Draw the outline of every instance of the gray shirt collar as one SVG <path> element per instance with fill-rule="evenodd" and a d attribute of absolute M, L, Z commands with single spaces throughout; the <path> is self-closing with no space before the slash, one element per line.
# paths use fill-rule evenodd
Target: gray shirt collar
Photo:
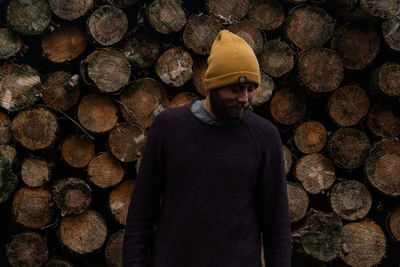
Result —
<path fill-rule="evenodd" d="M 217 126 L 227 125 L 237 121 L 237 120 L 229 122 L 222 122 L 215 119 L 211 116 L 205 108 L 204 109 L 203 102 L 205 100 L 198 100 L 193 103 L 192 104 L 190 108 L 192 113 L 198 118 L 205 123 L 210 125 Z"/>

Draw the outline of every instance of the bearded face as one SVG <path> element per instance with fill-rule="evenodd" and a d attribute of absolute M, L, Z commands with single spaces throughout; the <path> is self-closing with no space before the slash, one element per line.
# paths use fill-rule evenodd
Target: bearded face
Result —
<path fill-rule="evenodd" d="M 220 121 L 227 122 L 241 119 L 244 115 L 247 110 L 250 106 L 251 100 L 255 92 L 255 88 L 254 84 L 248 83 L 243 84 L 235 84 L 227 86 L 214 90 L 210 91 L 210 102 L 211 110 L 216 117 L 216 119 Z"/>

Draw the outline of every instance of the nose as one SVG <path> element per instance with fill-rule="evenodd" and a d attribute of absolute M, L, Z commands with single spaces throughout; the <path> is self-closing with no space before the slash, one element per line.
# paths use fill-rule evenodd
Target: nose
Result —
<path fill-rule="evenodd" d="M 248 103 L 249 99 L 248 92 L 247 88 L 245 89 L 240 91 L 238 99 L 239 102 L 244 103 Z"/>

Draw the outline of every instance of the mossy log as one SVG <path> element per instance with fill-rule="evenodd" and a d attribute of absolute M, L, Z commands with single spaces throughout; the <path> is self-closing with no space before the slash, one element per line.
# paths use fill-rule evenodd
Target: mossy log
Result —
<path fill-rule="evenodd" d="M 0 40 L 2 40 L 2 42 L 0 46 L 0 59 L 7 59 L 14 56 L 21 50 L 22 46 L 23 45 L 21 40 L 18 35 L 14 32 L 7 28 L 0 28 Z"/>

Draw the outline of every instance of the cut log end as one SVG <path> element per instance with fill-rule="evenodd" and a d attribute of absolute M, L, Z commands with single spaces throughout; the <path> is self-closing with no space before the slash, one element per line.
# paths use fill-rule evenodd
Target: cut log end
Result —
<path fill-rule="evenodd" d="M 51 193 L 47 190 L 43 188 L 33 188 L 21 187 L 14 196 L 12 204 L 12 212 L 15 222 L 27 228 L 38 229 L 45 226 L 50 223 L 53 217 L 54 212 L 54 208 L 52 204 L 53 200 Z"/>
<path fill-rule="evenodd" d="M 74 216 L 68 216 L 63 218 L 60 223 L 58 231 L 60 242 L 66 247 L 73 252 L 81 255 L 93 252 L 103 246 L 107 235 L 107 228 L 103 218 L 97 211 L 91 210 L 87 210 L 81 214 Z"/>
<path fill-rule="evenodd" d="M 118 110 L 115 106 L 113 102 L 106 97 L 94 94 L 90 94 L 83 97 L 80 102 L 78 108 L 78 119 L 82 126 L 86 129 L 93 132 L 98 133 L 103 133 L 108 131 L 112 129 L 116 124 L 118 120 Z"/>
<path fill-rule="evenodd" d="M 327 148 L 330 156 L 336 164 L 340 167 L 347 169 L 354 169 L 363 166 L 365 159 L 367 158 L 370 147 L 370 142 L 368 136 L 364 133 L 356 129 L 352 128 L 342 128 L 333 133 L 330 137 Z"/>
<path fill-rule="evenodd" d="M 146 141 L 146 137 L 144 132 L 142 128 L 128 123 L 122 123 L 111 131 L 108 142 L 110 151 L 119 161 L 124 162 L 132 162 L 138 159 L 142 155 Z"/>
<path fill-rule="evenodd" d="M 54 197 L 58 207 L 62 211 L 62 215 L 80 214 L 88 208 L 91 203 L 92 198 L 91 194 L 91 190 L 89 186 L 83 180 L 74 178 L 67 178 L 69 179 L 64 179 L 57 182 L 53 189 L 54 193 Z"/>
<path fill-rule="evenodd" d="M 108 241 L 108 242 L 105 249 L 105 257 L 108 265 L 118 267 L 123 266 L 122 257 L 123 246 L 123 242 L 125 231 L 126 230 L 120 230 L 112 235 Z"/>
<path fill-rule="evenodd" d="M 348 85 L 339 88 L 330 96 L 328 104 L 328 112 L 333 121 L 339 125 L 343 127 L 355 125 L 361 121 L 367 114 L 370 106 L 369 99 L 366 93 L 363 89 L 356 85 Z"/>
<path fill-rule="evenodd" d="M 112 6 L 104 5 L 95 10 L 90 16 L 88 20 L 88 26 L 89 32 L 94 39 L 100 44 L 105 46 L 109 46 L 114 44 L 120 41 L 125 34 L 128 28 L 128 20 L 126 14 L 120 9 L 116 7 Z"/>
<path fill-rule="evenodd" d="M 73 167 L 78 168 L 83 168 L 87 166 L 94 156 L 95 152 L 95 146 L 93 142 L 88 138 L 84 135 L 78 135 L 76 134 L 69 137 L 65 138 L 62 144 L 61 149 L 61 153 L 62 157 L 67 164 Z"/>
<path fill-rule="evenodd" d="M 297 127 L 294 136 L 294 141 L 297 148 L 302 152 L 306 154 L 315 153 L 319 152 L 325 147 L 327 140 L 327 132 L 325 128 L 322 123 L 315 121 L 309 121 L 303 123 Z"/>
<path fill-rule="evenodd" d="M 291 223 L 295 223 L 301 220 L 306 214 L 309 204 L 309 198 L 306 191 L 299 185 L 289 182 L 287 184 L 287 189 L 289 205 L 289 209 L 290 219 Z"/>
<path fill-rule="evenodd" d="M 21 169 L 21 177 L 23 181 L 27 186 L 32 187 L 36 187 L 41 186 L 50 180 L 50 175 L 51 175 L 49 163 L 44 160 L 33 158 L 27 158 L 23 163 Z"/>
<path fill-rule="evenodd" d="M 381 228 L 373 222 L 364 220 L 364 221 L 350 223 L 344 226 L 343 233 L 344 231 L 343 245 L 346 249 L 346 253 L 342 252 L 340 256 L 345 263 L 351 266 L 373 266 L 380 263 L 386 253 L 386 238 Z"/>
<path fill-rule="evenodd" d="M 312 194 L 317 194 L 321 192 L 330 188 L 336 179 L 335 170 L 334 165 L 331 160 L 327 158 L 320 154 L 311 154 L 303 157 L 297 162 L 295 174 L 297 178 L 302 184 L 306 191 Z"/>
<path fill-rule="evenodd" d="M 55 14 L 62 19 L 71 21 L 81 17 L 86 14 L 88 10 L 92 7 L 93 3 L 93 0 L 49 0 L 49 4 L 52 11 Z"/>
<path fill-rule="evenodd" d="M 364 218 L 370 210 L 372 203 L 372 197 L 366 186 L 359 182 L 354 180 L 349 180 L 338 183 L 334 186 L 331 191 L 330 196 L 330 204 L 334 212 L 344 219 L 353 221 L 355 220 Z"/>
<path fill-rule="evenodd" d="M 122 225 L 126 225 L 126 220 L 128 212 L 128 208 L 130 203 L 131 197 L 134 188 L 135 180 L 129 179 L 123 182 L 116 188 L 110 193 L 109 200 L 109 207 L 114 217 L 118 223 Z"/>
<path fill-rule="evenodd" d="M 279 123 L 285 125 L 289 125 L 294 124 L 299 121 L 303 118 L 306 112 L 306 98 L 304 94 L 299 90 L 291 88 L 284 88 L 279 91 L 275 93 L 270 102 L 270 112 L 273 118 Z"/>
<path fill-rule="evenodd" d="M 116 159 L 108 152 L 102 152 L 93 158 L 88 167 L 88 176 L 90 181 L 95 185 L 103 189 L 113 186 L 119 183 L 123 178 L 124 174 L 124 170 L 120 162 Z"/>
<path fill-rule="evenodd" d="M 48 257 L 48 250 L 45 239 L 37 233 L 31 232 L 25 232 L 17 234 L 13 237 L 10 243 L 7 248 L 7 256 L 9 263 L 13 266 L 36 266 L 34 267 L 42 266 L 46 261 Z"/>

